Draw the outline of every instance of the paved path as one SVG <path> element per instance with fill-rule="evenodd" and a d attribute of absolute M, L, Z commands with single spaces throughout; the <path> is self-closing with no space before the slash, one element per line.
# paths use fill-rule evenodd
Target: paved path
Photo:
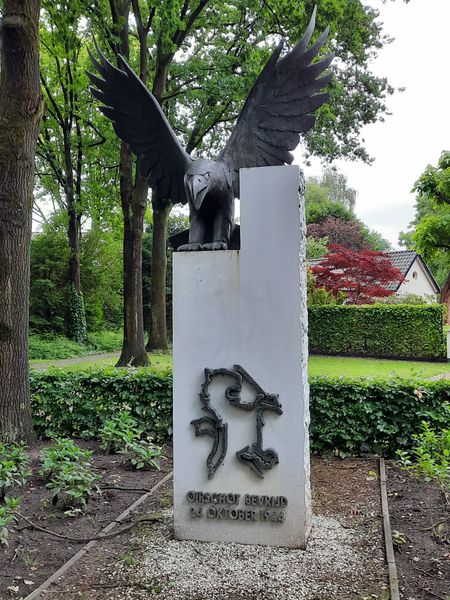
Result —
<path fill-rule="evenodd" d="M 439 374 L 433 376 L 426 379 L 430 381 L 435 381 L 445 379 L 450 379 L 450 372 L 447 372 Z"/>
<path fill-rule="evenodd" d="M 66 359 L 56 360 L 51 360 L 44 362 L 34 364 L 30 364 L 30 368 L 37 370 L 45 370 L 52 366 L 55 367 L 61 367 L 75 365 L 83 363 L 87 363 L 91 362 L 94 363 L 100 360 L 105 359 L 113 358 L 118 359 L 121 353 L 118 352 L 114 352 L 110 353 L 105 353 L 78 357 Z"/>

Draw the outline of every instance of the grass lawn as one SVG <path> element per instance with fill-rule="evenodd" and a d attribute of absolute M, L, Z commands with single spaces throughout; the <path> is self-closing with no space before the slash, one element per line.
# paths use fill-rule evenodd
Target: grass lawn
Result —
<path fill-rule="evenodd" d="M 49 365 L 69 371 L 83 371 L 91 369 L 97 369 L 105 367 L 114 367 L 118 359 L 118 354 L 117 357 L 105 358 L 94 360 L 83 360 L 83 357 L 75 359 L 68 359 L 66 364 L 60 364 L 62 361 L 38 360 L 30 360 L 30 366 L 32 369 L 35 365 L 38 369 L 42 365 Z M 149 369 L 161 372 L 171 369 L 172 365 L 172 358 L 171 354 L 155 353 L 149 353 L 149 357 L 151 365 Z M 70 365 L 68 361 L 72 361 Z"/>
<path fill-rule="evenodd" d="M 337 377 L 341 376 L 356 377 L 381 377 L 388 378 L 393 376 L 426 378 L 443 373 L 450 372 L 450 363 L 407 361 L 400 361 L 380 359 L 319 356 L 311 356 L 309 360 L 309 376 L 326 376 Z M 73 364 L 60 364 L 54 365 L 67 370 L 81 370 L 96 369 L 104 367 L 113 367 L 117 361 L 117 358 L 108 358 L 98 359 L 94 361 L 79 359 L 69 359 Z M 172 358 L 171 354 L 155 353 L 149 354 L 151 369 L 160 372 L 168 370 L 172 367 Z M 56 361 L 31 360 L 30 367 L 37 366 L 57 362 Z"/>
<path fill-rule="evenodd" d="M 362 358 L 325 356 L 311 356 L 309 359 L 309 376 L 328 376 L 337 377 L 341 376 L 356 377 L 379 377 L 388 378 L 394 376 L 409 378 L 411 377 L 426 378 L 443 373 L 450 372 L 450 364 L 446 363 L 432 362 L 408 361 Z"/>

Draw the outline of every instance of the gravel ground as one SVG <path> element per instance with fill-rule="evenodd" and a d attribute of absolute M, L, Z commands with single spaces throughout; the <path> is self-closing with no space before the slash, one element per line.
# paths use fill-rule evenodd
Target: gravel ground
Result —
<path fill-rule="evenodd" d="M 172 538 L 172 513 L 166 510 L 162 521 L 149 537 L 144 536 L 137 541 L 141 549 L 139 560 L 133 568 L 133 580 L 152 592 L 150 596 L 163 600 L 303 600 L 343 598 L 364 598 L 358 592 L 360 581 L 364 579 L 369 559 L 373 567 L 373 556 L 368 556 L 367 547 L 361 552 L 361 540 L 356 530 L 343 527 L 336 518 L 320 516 L 313 517 L 313 527 L 306 551 L 229 543 L 207 543 L 192 541 L 177 541 Z M 380 586 L 383 587 L 383 565 L 380 564 Z M 370 598 L 382 597 L 375 594 L 365 597 Z"/>
<path fill-rule="evenodd" d="M 156 518 L 156 522 L 139 525 L 130 532 L 101 542 L 55 584 L 41 596 L 50 600 L 333 600 L 387 600 L 387 571 L 384 558 L 378 480 L 372 475 L 377 463 L 366 460 L 312 459 L 313 502 L 313 527 L 306 551 L 281 548 L 225 543 L 211 543 L 173 540 L 172 491 L 169 482 L 146 502 L 133 517 L 148 516 Z"/>

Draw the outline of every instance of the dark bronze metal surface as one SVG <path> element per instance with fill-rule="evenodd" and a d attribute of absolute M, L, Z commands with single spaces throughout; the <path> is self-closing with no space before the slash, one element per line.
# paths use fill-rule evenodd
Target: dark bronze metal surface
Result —
<path fill-rule="evenodd" d="M 237 459 L 259 477 L 264 479 L 264 471 L 272 468 L 279 462 L 277 452 L 270 448 L 266 449 L 262 448 L 263 440 L 262 429 L 264 425 L 264 412 L 269 411 L 281 415 L 283 411 L 278 394 L 267 394 L 256 382 L 240 365 L 234 365 L 232 369 L 221 368 L 217 369 L 205 368 L 205 378 L 199 395 L 202 406 L 207 415 L 191 421 L 195 428 L 195 436 L 206 435 L 213 438 L 213 446 L 207 458 L 208 479 L 212 479 L 225 458 L 228 450 L 228 424 L 223 422 L 222 418 L 216 409 L 211 406 L 209 387 L 213 379 L 218 376 L 227 376 L 233 378 L 234 382 L 225 389 L 224 395 L 226 400 L 233 406 L 245 411 L 256 411 L 256 441 L 236 452 Z M 245 382 L 255 391 L 254 399 L 250 402 L 244 402 L 241 397 L 242 387 Z"/>
<path fill-rule="evenodd" d="M 330 82 L 331 74 L 320 76 L 333 60 L 332 54 L 314 62 L 327 38 L 328 29 L 309 47 L 314 30 L 316 10 L 315 8 L 310 23 L 299 43 L 282 57 L 283 41 L 278 45 L 251 89 L 234 129 L 217 160 L 193 159 L 185 152 L 170 126 L 157 101 L 124 59 L 120 57 L 120 69 L 113 66 L 96 47 L 98 57 L 90 56 L 99 77 L 89 72 L 92 93 L 102 103 L 101 110 L 112 121 L 116 134 L 130 146 L 138 158 L 138 167 L 148 179 L 154 193 L 160 198 L 169 198 L 173 203 L 190 204 L 190 227 L 188 239 L 177 250 L 214 250 L 229 249 L 234 217 L 234 199 L 239 197 L 239 170 L 243 168 L 289 164 L 294 160 L 291 151 L 299 144 L 299 135 L 311 129 L 315 123 L 314 113 L 328 98 L 328 93 L 318 93 Z"/>

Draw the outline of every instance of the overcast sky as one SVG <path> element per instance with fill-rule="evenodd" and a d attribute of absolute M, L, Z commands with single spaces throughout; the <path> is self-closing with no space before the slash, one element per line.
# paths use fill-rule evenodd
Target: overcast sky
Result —
<path fill-rule="evenodd" d="M 349 185 L 357 190 L 356 214 L 371 228 L 380 232 L 394 247 L 398 247 L 398 233 L 406 228 L 414 215 L 414 195 L 409 191 L 428 163 L 436 166 L 441 150 L 450 150 L 450 39 L 449 35 L 450 15 L 450 0 L 412 0 L 408 5 L 399 0 L 384 4 L 379 0 L 370 0 L 369 4 L 379 9 L 385 32 L 396 39 L 384 48 L 373 63 L 373 70 L 377 75 L 386 76 L 393 87 L 406 87 L 405 91 L 394 95 L 388 100 L 389 111 L 394 113 L 383 122 L 367 126 L 362 133 L 366 148 L 375 161 L 371 166 L 360 163 L 337 161 L 335 166 L 347 176 Z M 305 176 L 318 174 L 322 171 L 319 161 L 314 161 L 311 167 L 304 168 Z M 301 157 L 297 156 L 298 161 L 301 165 Z"/>

